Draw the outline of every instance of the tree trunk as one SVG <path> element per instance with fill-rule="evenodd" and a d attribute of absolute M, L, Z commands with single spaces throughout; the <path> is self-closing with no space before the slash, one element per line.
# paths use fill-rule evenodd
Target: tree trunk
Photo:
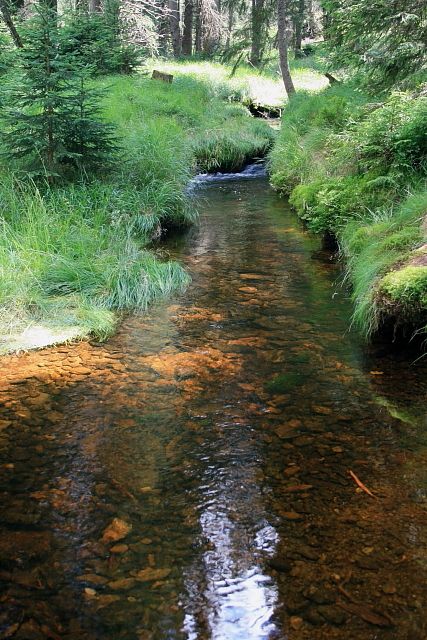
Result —
<path fill-rule="evenodd" d="M 92 13 L 96 13 L 101 11 L 101 0 L 89 0 L 89 12 Z"/>
<path fill-rule="evenodd" d="M 169 21 L 171 38 L 174 57 L 178 58 L 181 54 L 181 44 L 180 21 L 180 0 L 169 0 L 168 4 L 169 8 Z"/>
<path fill-rule="evenodd" d="M 228 24 L 227 31 L 226 48 L 229 48 L 231 43 L 233 29 L 234 21 L 234 10 L 232 6 L 228 6 Z"/>
<path fill-rule="evenodd" d="M 294 19 L 295 37 L 295 58 L 300 58 L 302 55 L 302 35 L 304 20 L 305 4 L 305 0 L 298 0 L 297 12 Z"/>
<path fill-rule="evenodd" d="M 16 29 L 14 24 L 7 4 L 7 0 L 0 0 L 0 13 L 3 19 L 3 20 L 7 27 L 16 46 L 16 47 L 20 48 L 24 47 L 20 36 Z"/>
<path fill-rule="evenodd" d="M 286 31 L 287 1 L 289 0 L 278 0 L 278 42 L 280 65 L 283 80 L 288 97 L 292 95 L 295 91 L 289 68 L 288 57 L 288 47 Z"/>
<path fill-rule="evenodd" d="M 182 51 L 183 55 L 190 56 L 192 55 L 193 25 L 193 19 L 194 7 L 193 0 L 185 0 L 184 17 L 184 22 L 182 42 Z"/>
<path fill-rule="evenodd" d="M 159 15 L 157 23 L 158 43 L 158 53 L 163 56 L 167 55 L 168 48 L 169 30 L 169 22 L 167 12 L 167 0 L 161 0 L 158 4 L 158 11 Z"/>
<path fill-rule="evenodd" d="M 202 31 L 203 33 L 202 14 L 202 5 L 201 7 L 202 0 L 196 0 L 195 10 L 195 52 L 199 54 L 202 50 L 203 42 Z"/>
<path fill-rule="evenodd" d="M 260 65 L 262 56 L 264 23 L 264 0 L 252 0 L 251 19 L 251 49 L 250 60 L 252 65 L 256 67 Z"/>

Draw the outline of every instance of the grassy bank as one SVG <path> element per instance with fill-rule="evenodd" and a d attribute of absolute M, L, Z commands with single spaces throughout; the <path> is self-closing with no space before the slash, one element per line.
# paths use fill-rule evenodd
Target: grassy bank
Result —
<path fill-rule="evenodd" d="M 180 228 L 195 222 L 195 211 L 185 190 L 189 179 L 196 171 L 237 170 L 248 160 L 265 154 L 272 143 L 273 133 L 266 123 L 253 120 L 235 92 L 235 86 L 224 79 L 215 82 L 206 71 L 198 75 L 175 68 L 176 79 L 172 85 L 150 80 L 148 76 L 98 78 L 96 83 L 105 90 L 104 117 L 117 126 L 120 157 L 110 174 L 95 178 L 87 177 L 77 183 L 52 187 L 20 178 L 19 166 L 0 166 L 0 219 L 2 226 L 0 241 L 0 352 L 93 335 L 102 339 L 111 334 L 122 311 L 142 311 L 154 300 L 187 286 L 188 276 L 177 263 L 161 261 L 148 245 L 168 227 Z"/>
<path fill-rule="evenodd" d="M 281 133 L 270 156 L 271 182 L 276 189 L 290 196 L 290 201 L 309 228 L 316 232 L 331 232 L 336 235 L 347 266 L 347 280 L 351 286 L 354 309 L 353 323 L 369 338 L 386 326 L 403 327 L 410 336 L 415 331 L 425 332 L 427 320 L 427 216 L 426 163 L 427 98 L 419 92 L 397 92 L 381 99 L 366 96 L 349 83 L 339 83 L 316 94 L 298 93 L 284 111 Z"/>

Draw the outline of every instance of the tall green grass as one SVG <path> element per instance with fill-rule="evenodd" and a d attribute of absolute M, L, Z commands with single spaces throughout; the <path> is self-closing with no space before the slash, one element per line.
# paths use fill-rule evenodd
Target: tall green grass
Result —
<path fill-rule="evenodd" d="M 351 221 L 345 226 L 340 234 L 341 249 L 347 263 L 347 278 L 352 286 L 352 297 L 354 304 L 353 323 L 367 337 L 376 333 L 384 320 L 393 313 L 414 324 L 427 309 L 427 299 L 425 293 L 427 286 L 427 276 L 426 271 L 413 266 L 414 271 L 405 269 L 405 265 L 416 255 L 416 250 L 424 245 L 427 239 L 423 226 L 424 219 L 427 214 L 427 192 L 425 188 L 417 192 L 409 195 L 400 205 L 377 214 L 362 223 L 358 220 Z M 424 290 L 424 299 L 417 295 Z"/>
<path fill-rule="evenodd" d="M 251 159 L 265 154 L 273 141 L 273 133 L 266 123 L 255 121 L 244 106 L 236 101 L 242 97 L 224 77 L 220 87 L 205 74 L 180 74 L 177 69 L 174 84 L 167 85 L 142 75 L 130 77 L 118 76 L 94 80 L 97 86 L 105 91 L 104 118 L 116 126 L 121 148 L 120 155 L 111 171 L 102 177 L 83 176 L 80 182 L 51 188 L 19 178 L 19 167 L 0 167 L 0 337 L 4 350 L 8 348 L 8 337 L 33 325 L 41 325 L 65 337 L 72 328 L 72 335 L 106 337 L 114 331 L 119 312 L 143 310 L 156 299 L 183 288 L 189 277 L 177 263 L 161 261 L 148 246 L 167 229 L 184 227 L 195 222 L 197 216 L 186 187 L 191 176 L 198 171 L 238 169 Z"/>
<path fill-rule="evenodd" d="M 35 185 L 19 183 L 11 177 L 2 179 L 0 210 L 2 230 L 0 240 L 0 323 L 3 334 L 14 333 L 36 323 L 56 330 L 72 327 L 78 328 L 81 336 L 92 334 L 103 339 L 113 331 L 116 323 L 116 311 L 144 310 L 153 300 L 184 287 L 188 281 L 186 273 L 177 263 L 160 261 L 152 252 L 146 251 L 124 227 L 111 224 L 110 216 L 101 196 L 96 207 L 92 199 L 88 208 L 87 187 L 80 188 L 80 200 L 76 188 L 71 198 L 66 190 L 41 193 Z"/>
<path fill-rule="evenodd" d="M 290 195 L 290 202 L 312 231 L 335 233 L 347 264 L 347 281 L 351 284 L 354 307 L 353 323 L 367 338 L 376 333 L 390 320 L 420 328 L 426 324 L 427 306 L 425 295 L 427 274 L 422 265 L 426 253 L 423 220 L 427 213 L 427 200 L 425 178 L 427 166 L 427 100 L 423 94 L 395 93 L 379 101 L 364 95 L 353 85 L 343 83 L 316 94 L 297 93 L 284 111 L 281 131 L 269 158 L 272 185 L 280 192 Z M 424 257 L 420 262 L 419 251 Z"/>

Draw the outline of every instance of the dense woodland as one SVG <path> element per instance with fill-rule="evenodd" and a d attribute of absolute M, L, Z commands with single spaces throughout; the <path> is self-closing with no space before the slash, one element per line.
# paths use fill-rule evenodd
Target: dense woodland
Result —
<path fill-rule="evenodd" d="M 388 327 L 408 335 L 425 331 L 427 302 L 426 196 L 426 138 L 427 122 L 426 71 L 427 11 L 423 0 L 251 0 L 91 0 L 77 3 L 0 0 L 0 144 L 1 152 L 0 213 L 3 230 L 0 240 L 0 321 L 3 338 L 37 321 L 55 334 L 106 337 L 113 331 L 120 311 L 144 309 L 154 299 L 186 286 L 189 277 L 178 263 L 161 261 L 147 245 L 166 231 L 192 225 L 197 217 L 185 187 L 196 172 L 240 169 L 251 159 L 266 157 L 272 186 L 286 196 L 310 229 L 336 239 L 347 268 L 345 282 L 354 300 L 354 324 L 368 337 Z M 171 85 L 149 79 L 153 68 L 175 75 Z M 282 127 L 278 135 L 261 116 L 282 113 Z"/>

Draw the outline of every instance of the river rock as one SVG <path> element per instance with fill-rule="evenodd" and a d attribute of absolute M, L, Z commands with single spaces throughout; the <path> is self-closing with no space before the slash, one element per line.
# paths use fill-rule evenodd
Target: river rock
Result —
<path fill-rule="evenodd" d="M 284 470 L 284 475 L 291 477 L 294 475 L 298 474 L 300 470 L 301 470 L 299 466 L 295 465 L 291 465 Z"/>
<path fill-rule="evenodd" d="M 165 578 L 170 574 L 171 570 L 166 568 L 157 568 L 148 567 L 144 569 L 139 571 L 138 571 L 136 575 L 136 579 L 143 582 L 148 581 L 152 581 L 161 580 Z"/>
<path fill-rule="evenodd" d="M 104 577 L 96 574 L 90 573 L 86 574 L 84 574 L 77 577 L 77 580 L 82 582 L 86 582 L 98 585 L 103 585 L 107 583 L 109 581 Z"/>
<path fill-rule="evenodd" d="M 134 586 L 136 582 L 134 578 L 122 578 L 124 579 L 119 579 L 108 583 L 108 587 L 114 590 L 126 590 L 130 589 Z"/>
<path fill-rule="evenodd" d="M 319 606 L 317 610 L 320 615 L 327 621 L 337 626 L 341 626 L 346 622 L 347 618 L 346 614 L 342 610 L 335 606 L 323 605 L 325 606 Z"/>
<path fill-rule="evenodd" d="M 114 518 L 108 527 L 104 531 L 102 538 L 102 542 L 106 543 L 118 541 L 126 537 L 131 530 L 132 526 L 123 520 L 118 518 Z"/>
<path fill-rule="evenodd" d="M 280 511 L 280 516 L 287 520 L 294 521 L 300 520 L 302 519 L 302 515 L 294 511 Z"/>
<path fill-rule="evenodd" d="M 292 568 L 292 562 L 286 558 L 280 557 L 276 557 L 268 560 L 268 566 L 278 572 L 290 572 Z"/>
<path fill-rule="evenodd" d="M 304 596 L 313 602 L 320 605 L 330 604 L 335 601 L 331 593 L 326 589 L 321 587 L 317 587 L 313 585 L 304 591 Z"/>
<path fill-rule="evenodd" d="M 11 562 L 17 560 L 21 561 L 25 559 L 33 559 L 42 557 L 50 554 L 52 549 L 51 545 L 52 541 L 52 535 L 48 532 L 20 531 L 14 532 L 7 532 L 7 535 L 3 534 L 0 537 L 0 562 Z"/>
<path fill-rule="evenodd" d="M 111 594 L 104 594 L 106 595 L 102 595 L 98 596 L 96 608 L 97 610 L 108 606 L 111 604 L 120 600 L 120 596 Z"/>
<path fill-rule="evenodd" d="M 114 554 L 121 554 L 125 553 L 129 550 L 129 546 L 125 544 L 117 544 L 110 548 L 110 552 Z"/>
<path fill-rule="evenodd" d="M 304 614 L 304 619 L 314 626 L 316 626 L 324 624 L 324 618 L 320 614 L 315 608 L 311 608 L 306 612 Z"/>
<path fill-rule="evenodd" d="M 291 628 L 294 630 L 297 630 L 302 626 L 303 622 L 303 618 L 296 616 L 291 616 L 289 623 Z"/>

